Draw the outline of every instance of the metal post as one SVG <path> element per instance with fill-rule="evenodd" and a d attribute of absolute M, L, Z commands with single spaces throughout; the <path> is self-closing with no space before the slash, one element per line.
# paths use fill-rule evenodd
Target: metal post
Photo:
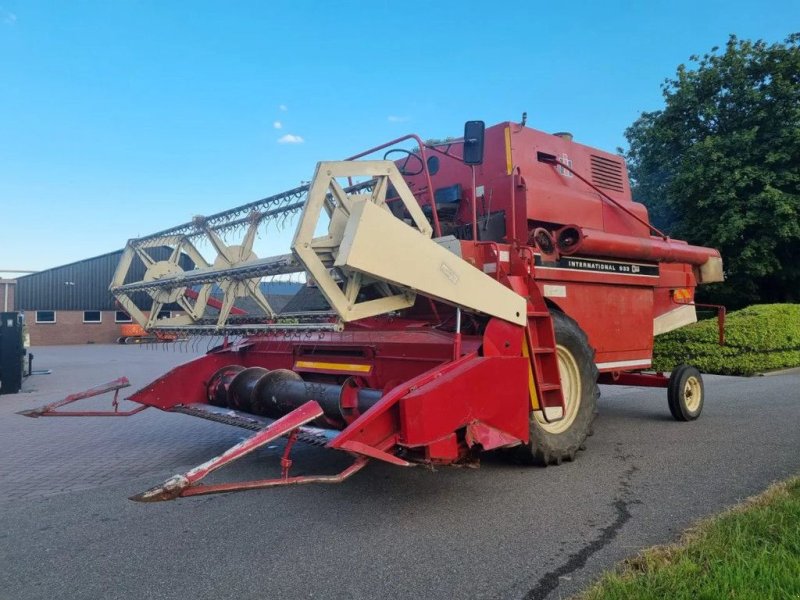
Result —
<path fill-rule="evenodd" d="M 475 165 L 471 165 L 472 191 L 472 233 L 473 241 L 478 242 L 477 227 L 477 193 L 476 184 Z"/>
<path fill-rule="evenodd" d="M 456 314 L 456 328 L 454 340 L 454 354 L 453 358 L 454 360 L 458 359 L 461 355 L 461 311 L 460 307 L 457 307 Z"/>

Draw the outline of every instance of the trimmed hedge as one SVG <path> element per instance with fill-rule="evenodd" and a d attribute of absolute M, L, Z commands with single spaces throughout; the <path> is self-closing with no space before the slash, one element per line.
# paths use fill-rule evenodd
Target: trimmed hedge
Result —
<path fill-rule="evenodd" d="M 696 366 L 701 372 L 726 375 L 749 375 L 770 370 L 800 366 L 800 304 L 774 304 L 770 305 L 756 305 L 728 314 L 726 320 L 726 346 L 718 346 L 718 332 L 716 319 L 710 319 L 655 337 L 653 369 L 660 371 L 669 371 L 679 364 L 686 363 Z"/>

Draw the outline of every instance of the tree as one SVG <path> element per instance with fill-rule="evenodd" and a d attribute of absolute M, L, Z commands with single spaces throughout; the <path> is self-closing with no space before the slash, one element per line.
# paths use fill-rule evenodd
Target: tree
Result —
<path fill-rule="evenodd" d="M 625 132 L 630 147 L 626 154 L 636 199 L 647 204 L 654 224 L 680 239 L 717 248 L 722 252 L 727 282 L 702 288 L 704 296 L 736 307 L 755 302 L 800 302 L 800 33 L 795 33 L 779 44 L 741 40 L 732 35 L 722 52 L 716 47 L 702 57 L 691 56 L 694 68 L 680 65 L 675 76 L 661 84 L 666 107 L 661 110 L 643 113 Z"/>

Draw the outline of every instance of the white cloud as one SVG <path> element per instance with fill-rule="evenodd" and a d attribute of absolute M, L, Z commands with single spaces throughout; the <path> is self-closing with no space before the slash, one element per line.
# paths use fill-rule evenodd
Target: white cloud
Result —
<path fill-rule="evenodd" d="M 13 25 L 17 20 L 17 15 L 0 7 L 0 16 L 4 24 Z"/>
<path fill-rule="evenodd" d="M 410 120 L 410 118 L 409 117 L 401 116 L 391 115 L 386 119 L 390 122 L 395 123 L 406 122 Z"/>
<path fill-rule="evenodd" d="M 284 104 L 282 104 L 278 107 L 281 112 L 286 112 L 288 111 L 288 107 Z"/>
<path fill-rule="evenodd" d="M 278 143 L 283 144 L 299 144 L 304 142 L 304 140 L 300 135 L 287 134 L 278 139 Z"/>
<path fill-rule="evenodd" d="M 281 121 L 276 120 L 273 124 L 274 129 L 282 129 L 283 125 L 282 125 Z"/>

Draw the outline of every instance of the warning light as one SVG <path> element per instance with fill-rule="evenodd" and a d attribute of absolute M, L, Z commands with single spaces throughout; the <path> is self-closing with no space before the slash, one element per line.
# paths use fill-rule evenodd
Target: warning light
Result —
<path fill-rule="evenodd" d="M 673 300 L 678 303 L 690 303 L 692 299 L 692 290 L 689 288 L 681 288 L 673 290 Z"/>

